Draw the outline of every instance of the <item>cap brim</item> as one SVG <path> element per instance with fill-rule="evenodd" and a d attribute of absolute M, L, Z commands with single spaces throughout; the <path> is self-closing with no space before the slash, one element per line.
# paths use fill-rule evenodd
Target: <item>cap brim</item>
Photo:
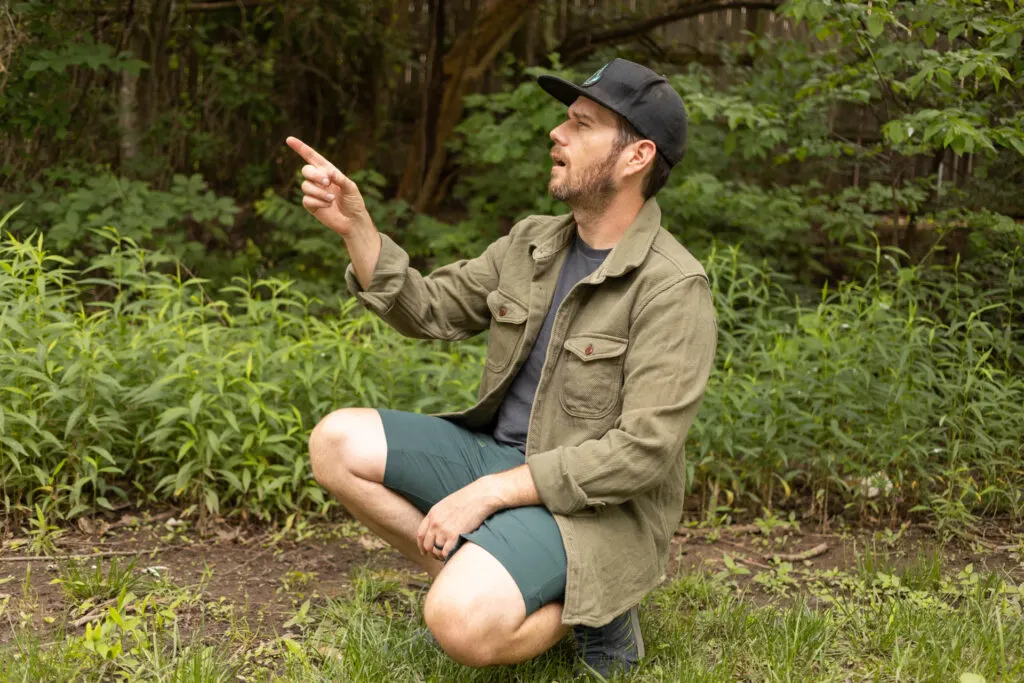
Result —
<path fill-rule="evenodd" d="M 564 79 L 549 75 L 542 75 L 538 77 L 538 83 L 542 89 L 567 106 L 571 106 L 578 97 L 583 96 L 587 96 L 582 88 Z"/>
<path fill-rule="evenodd" d="M 585 97 L 618 114 L 623 115 L 617 109 L 598 97 L 595 97 L 594 93 L 564 79 L 549 75 L 542 75 L 537 78 L 541 88 L 567 106 L 571 106 L 578 97 Z"/>

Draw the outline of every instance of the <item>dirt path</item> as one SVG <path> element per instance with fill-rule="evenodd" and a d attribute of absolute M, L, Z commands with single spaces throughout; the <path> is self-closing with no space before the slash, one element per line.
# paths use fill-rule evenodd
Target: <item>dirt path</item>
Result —
<path fill-rule="evenodd" d="M 18 621 L 10 615 L 31 614 L 33 627 L 44 632 L 74 619 L 62 586 L 56 582 L 72 554 L 117 553 L 103 558 L 105 564 L 114 556 L 123 564 L 132 558 L 121 553 L 139 552 L 135 569 L 199 594 L 206 605 L 232 613 L 251 629 L 279 633 L 303 601 L 327 599 L 346 594 L 355 569 L 387 570 L 412 589 L 426 588 L 428 579 L 410 562 L 373 537 L 354 520 L 305 524 L 282 531 L 237 527 L 222 522 L 202 534 L 169 512 L 145 512 L 104 521 L 84 521 L 55 538 L 56 554 L 45 559 L 21 560 L 29 554 L 28 539 L 8 538 L 0 551 L 0 602 L 8 616 L 0 630 L 0 644 L 9 640 Z M 736 572 L 736 581 L 746 583 L 759 573 L 776 568 L 769 555 L 814 551 L 809 559 L 789 558 L 794 566 L 855 571 L 869 549 L 874 557 L 898 566 L 924 554 L 940 552 L 944 571 L 956 571 L 971 563 L 977 571 L 990 570 L 1004 572 L 1019 582 L 1024 578 L 1024 548 L 1019 530 L 991 527 L 983 538 L 940 545 L 931 530 L 908 526 L 896 532 L 864 528 L 836 533 L 819 533 L 784 522 L 773 525 L 739 525 L 714 529 L 682 528 L 673 541 L 669 575 L 699 569 L 718 571 L 731 564 L 748 568 L 750 573 Z M 195 629 L 203 619 L 199 614 L 194 624 L 185 619 L 182 628 Z M 94 556 L 77 560 L 90 568 L 97 560 Z"/>

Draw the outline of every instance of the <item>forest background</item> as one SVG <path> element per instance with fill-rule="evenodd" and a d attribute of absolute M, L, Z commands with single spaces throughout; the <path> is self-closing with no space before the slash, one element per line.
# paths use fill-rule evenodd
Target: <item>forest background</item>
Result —
<path fill-rule="evenodd" d="M 689 151 L 659 196 L 666 227 L 703 261 L 712 279 L 721 334 L 717 364 L 688 450 L 694 515 L 781 509 L 820 521 L 927 519 L 946 535 L 965 534 L 984 516 L 1019 520 L 1024 511 L 1024 252 L 1024 8 L 1014 0 L 861 1 L 773 0 L 444 0 L 311 3 L 252 0 L 193 2 L 165 0 L 30 2 L 0 3 L 0 277 L 0 483 L 8 530 L 34 519 L 70 518 L 131 503 L 176 502 L 196 515 L 272 519 L 331 507 L 309 475 L 304 441 L 316 420 L 337 406 L 366 405 L 438 412 L 472 403 L 486 340 L 458 344 L 405 341 L 359 310 L 344 290 L 342 243 L 298 204 L 298 161 L 282 143 L 288 134 L 304 138 L 358 182 L 378 225 L 407 249 L 421 271 L 478 253 L 525 215 L 567 210 L 547 196 L 549 133 L 565 109 L 537 88 L 534 77 L 548 71 L 579 81 L 617 55 L 666 73 L 689 107 Z"/>
<path fill-rule="evenodd" d="M 689 149 L 658 196 L 666 227 L 703 262 L 711 282 L 719 325 L 718 357 L 686 451 L 691 495 L 671 543 L 665 583 L 644 599 L 640 612 L 648 653 L 630 680 L 995 681 L 1024 680 L 1024 56 L 1024 5 L 1017 0 L 335 0 L 329 3 L 274 0 L 0 0 L 0 622 L 0 677 L 11 680 L 552 681 L 576 675 L 570 639 L 528 663 L 476 670 L 457 665 L 423 638 L 422 595 L 430 580 L 328 499 L 311 476 L 306 448 L 311 427 L 333 408 L 361 405 L 440 413 L 472 404 L 482 371 L 486 336 L 459 343 L 406 340 L 359 307 L 344 289 L 344 245 L 300 207 L 299 160 L 283 143 L 288 134 L 307 140 L 358 182 L 377 225 L 406 248 L 420 271 L 476 255 L 525 215 L 567 211 L 548 196 L 550 132 L 566 110 L 536 86 L 540 72 L 581 81 L 617 55 L 645 63 L 667 76 L 689 108 Z"/>

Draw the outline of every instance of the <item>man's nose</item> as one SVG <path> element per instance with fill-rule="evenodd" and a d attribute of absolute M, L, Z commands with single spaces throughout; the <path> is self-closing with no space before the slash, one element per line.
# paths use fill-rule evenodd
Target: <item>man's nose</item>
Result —
<path fill-rule="evenodd" d="M 563 129 L 564 123 L 556 127 L 550 131 L 550 137 L 557 145 L 563 146 L 568 143 L 563 133 Z"/>

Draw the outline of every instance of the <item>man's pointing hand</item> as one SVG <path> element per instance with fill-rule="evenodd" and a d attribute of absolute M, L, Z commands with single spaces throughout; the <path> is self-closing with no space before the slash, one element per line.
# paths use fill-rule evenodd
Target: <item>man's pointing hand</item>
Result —
<path fill-rule="evenodd" d="M 363 199 L 356 184 L 310 146 L 295 137 L 288 137 L 285 143 L 308 163 L 301 169 L 304 180 L 301 187 L 303 194 L 302 205 L 323 224 L 344 238 L 350 237 L 354 231 L 372 224 Z"/>

